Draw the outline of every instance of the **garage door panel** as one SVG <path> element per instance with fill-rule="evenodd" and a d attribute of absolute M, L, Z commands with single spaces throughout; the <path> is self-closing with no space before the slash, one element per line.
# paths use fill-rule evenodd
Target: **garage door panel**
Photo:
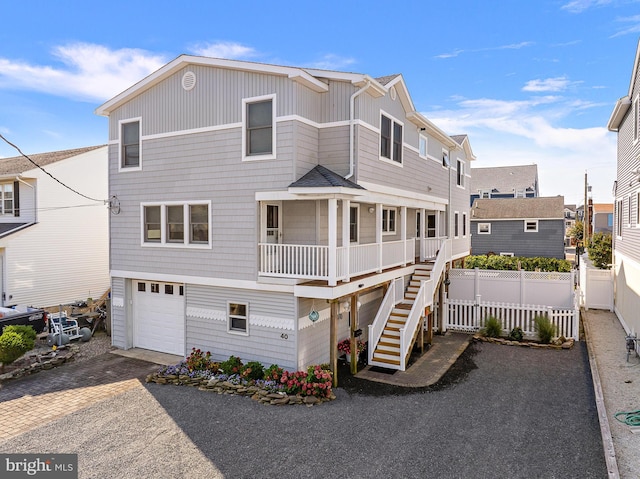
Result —
<path fill-rule="evenodd" d="M 151 282 L 144 282 L 136 281 L 134 299 L 134 346 L 157 351 L 180 355 L 184 355 L 185 304 L 183 295 L 178 294 L 180 285 L 173 285 L 173 294 L 165 294 L 165 286 L 169 283 L 152 283 L 158 292 L 152 292 Z M 144 291 L 138 291 L 138 283 L 145 283 Z"/>

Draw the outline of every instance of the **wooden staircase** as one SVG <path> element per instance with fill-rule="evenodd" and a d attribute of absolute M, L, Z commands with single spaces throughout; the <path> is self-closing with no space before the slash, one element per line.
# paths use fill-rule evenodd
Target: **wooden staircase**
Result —
<path fill-rule="evenodd" d="M 397 304 L 390 313 L 379 341 L 373 355 L 373 362 L 387 364 L 393 367 L 400 367 L 400 329 L 404 327 L 414 302 L 422 281 L 430 279 L 431 270 L 433 266 L 432 262 L 416 265 L 416 268 L 405 291 L 403 301 Z M 412 345 L 416 339 L 419 331 L 418 327 L 412 336 Z"/>

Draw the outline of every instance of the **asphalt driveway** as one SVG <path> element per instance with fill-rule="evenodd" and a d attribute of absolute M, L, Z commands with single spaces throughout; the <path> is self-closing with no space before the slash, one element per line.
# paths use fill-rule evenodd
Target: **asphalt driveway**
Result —
<path fill-rule="evenodd" d="M 479 343 L 465 354 L 465 365 L 446 386 L 410 394 L 377 396 L 337 389 L 338 400 L 317 407 L 291 406 L 265 406 L 249 399 L 206 392 L 191 388 L 150 384 L 136 388 L 0 444 L 0 452 L 42 452 L 79 453 L 80 477 L 125 477 L 328 478 L 569 478 L 602 478 L 607 476 L 585 345 L 579 342 L 571 351 L 538 350 Z"/>

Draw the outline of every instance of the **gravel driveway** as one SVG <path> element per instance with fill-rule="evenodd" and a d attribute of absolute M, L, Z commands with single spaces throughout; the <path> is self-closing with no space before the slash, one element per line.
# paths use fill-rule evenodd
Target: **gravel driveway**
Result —
<path fill-rule="evenodd" d="M 602 478 L 607 476 L 585 347 L 581 342 L 571 351 L 538 350 L 479 343 L 465 353 L 469 370 L 443 388 L 409 394 L 377 396 L 337 389 L 338 400 L 311 408 L 300 406 L 265 406 L 249 399 L 199 391 L 193 388 L 148 384 L 82 410 L 72 416 L 0 444 L 0 452 L 78 452 L 80 477 L 120 478 L 137 477 L 162 478 L 195 477 L 260 478 L 388 478 Z"/>

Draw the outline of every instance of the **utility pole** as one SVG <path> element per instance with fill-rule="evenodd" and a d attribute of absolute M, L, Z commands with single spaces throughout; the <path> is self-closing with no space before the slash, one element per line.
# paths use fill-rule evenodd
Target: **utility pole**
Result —
<path fill-rule="evenodd" d="M 585 170 L 584 185 L 584 198 L 583 221 L 583 246 L 585 250 L 588 245 L 589 237 L 589 216 L 588 193 L 588 182 L 587 173 Z"/>

